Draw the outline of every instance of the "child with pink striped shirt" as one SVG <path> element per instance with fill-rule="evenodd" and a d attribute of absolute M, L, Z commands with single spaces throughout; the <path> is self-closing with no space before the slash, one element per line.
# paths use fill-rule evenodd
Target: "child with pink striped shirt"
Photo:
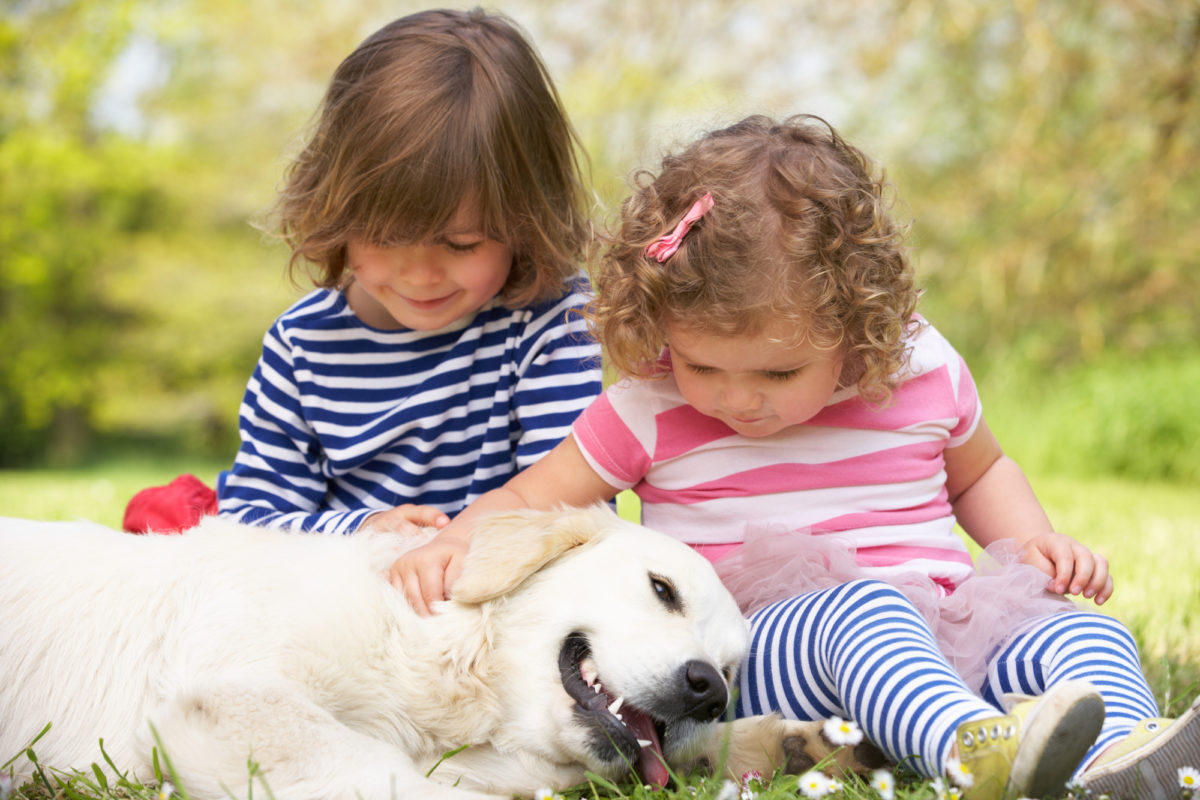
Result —
<path fill-rule="evenodd" d="M 775 711 L 796 719 L 850 718 L 890 757 L 930 777 L 951 773 L 973 798 L 1061 796 L 1068 779 L 1096 795 L 1173 798 L 1180 768 L 1200 763 L 1200 699 L 1177 720 L 1161 720 L 1130 633 L 1112 618 L 1078 608 L 1063 595 L 1076 594 L 1102 604 L 1114 589 L 1105 559 L 1052 526 L 1018 465 L 1005 455 L 983 419 L 974 383 L 963 360 L 930 324 L 917 315 L 912 269 L 883 199 L 885 185 L 869 160 L 820 119 L 750 117 L 665 158 L 657 174 L 641 172 L 592 280 L 597 294 L 590 319 L 610 363 L 623 377 L 580 416 L 568 437 L 543 459 L 467 508 L 428 545 L 395 562 L 391 578 L 423 613 L 456 578 L 474 517 L 499 509 L 587 505 L 631 488 L 641 497 L 644 523 L 687 542 L 709 558 L 750 617 L 753 643 L 740 675 L 739 716 Z M 954 529 L 956 522 L 988 552 L 977 567 Z"/>

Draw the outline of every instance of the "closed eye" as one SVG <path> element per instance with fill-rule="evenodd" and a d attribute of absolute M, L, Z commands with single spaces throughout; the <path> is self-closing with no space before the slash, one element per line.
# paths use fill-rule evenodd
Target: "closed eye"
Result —
<path fill-rule="evenodd" d="M 668 579 L 651 573 L 649 576 L 651 587 L 659 601 L 663 603 L 669 610 L 676 613 L 681 612 L 682 608 L 682 604 L 677 594 L 675 587 Z"/>
<path fill-rule="evenodd" d="M 480 240 L 464 243 L 455 242 L 445 239 L 444 244 L 451 252 L 459 254 L 467 254 L 473 252 L 478 249 L 484 240 Z"/>
<path fill-rule="evenodd" d="M 794 377 L 800 373 L 800 369 L 791 369 L 793 370 L 779 371 L 769 371 L 765 372 L 765 376 L 770 380 L 777 381 L 786 381 Z"/>

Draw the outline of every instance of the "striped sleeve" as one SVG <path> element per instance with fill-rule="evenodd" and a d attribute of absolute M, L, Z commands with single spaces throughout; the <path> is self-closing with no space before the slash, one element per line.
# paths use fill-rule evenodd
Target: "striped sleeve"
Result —
<path fill-rule="evenodd" d="M 626 379 L 606 391 L 580 415 L 573 428 L 572 433 L 585 459 L 600 478 L 613 487 L 620 489 L 629 489 L 639 484 L 651 468 L 655 428 L 652 414 L 648 414 L 642 433 L 646 440 L 631 428 L 614 403 L 614 397 L 627 401 L 630 394 L 641 395 L 644 384 Z M 649 397 L 641 397 L 634 404 L 646 410 L 651 406 Z M 628 402 L 622 402 L 622 407 L 628 407 Z"/>
<path fill-rule="evenodd" d="M 600 347 L 590 334 L 582 310 L 588 298 L 578 290 L 565 296 L 559 302 L 532 311 L 518 350 L 517 381 L 514 391 L 513 406 L 517 426 L 516 457 L 518 469 L 522 469 L 540 458 L 566 437 L 577 417 L 601 393 Z"/>
<path fill-rule="evenodd" d="M 355 530 L 373 509 L 363 508 L 348 511 L 320 510 L 326 498 L 327 481 L 321 473 L 320 444 L 303 411 L 290 347 L 286 340 L 281 321 L 277 322 L 264 337 L 262 354 L 247 387 L 239 412 L 239 431 L 242 443 L 231 470 L 222 475 L 219 488 L 219 513 L 241 522 L 304 531 L 345 533 Z"/>

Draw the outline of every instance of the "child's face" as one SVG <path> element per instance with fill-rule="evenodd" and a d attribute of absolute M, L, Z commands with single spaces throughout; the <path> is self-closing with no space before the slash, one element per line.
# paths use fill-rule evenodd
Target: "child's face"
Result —
<path fill-rule="evenodd" d="M 809 343 L 785 344 L 787 329 L 781 325 L 771 325 L 761 333 L 750 336 L 721 336 L 703 333 L 679 324 L 668 324 L 667 331 L 674 377 L 685 400 L 700 412 L 720 420 L 742 436 L 757 438 L 770 436 L 789 427 L 807 422 L 824 407 L 838 387 L 843 361 L 841 351 L 820 350 Z"/>
<path fill-rule="evenodd" d="M 424 331 L 438 330 L 474 313 L 499 293 L 507 280 L 512 263 L 512 252 L 505 244 L 485 237 L 468 206 L 461 207 L 444 234 L 431 241 L 418 244 L 380 246 L 353 239 L 347 243 L 347 263 L 355 277 L 355 282 L 368 297 L 351 292 L 351 308 L 368 324 L 386 328 L 404 327 Z"/>

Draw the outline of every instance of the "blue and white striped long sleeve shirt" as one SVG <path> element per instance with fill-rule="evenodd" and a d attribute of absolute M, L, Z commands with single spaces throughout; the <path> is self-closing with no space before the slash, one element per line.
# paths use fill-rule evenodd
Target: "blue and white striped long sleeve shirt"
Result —
<path fill-rule="evenodd" d="M 233 467 L 218 478 L 219 514 L 250 523 L 332 533 L 352 533 L 371 513 L 405 503 L 430 505 L 452 515 L 483 493 L 498 486 L 551 449 L 568 433 L 575 418 L 601 391 L 600 351 L 579 311 L 588 299 L 586 282 L 580 280 L 573 290 L 548 303 L 508 310 L 493 299 L 474 316 L 440 331 L 383 331 L 366 326 L 354 315 L 341 291 L 319 289 L 305 296 L 279 317 L 264 337 L 262 356 L 250 380 L 240 410 L 241 445 Z"/>

